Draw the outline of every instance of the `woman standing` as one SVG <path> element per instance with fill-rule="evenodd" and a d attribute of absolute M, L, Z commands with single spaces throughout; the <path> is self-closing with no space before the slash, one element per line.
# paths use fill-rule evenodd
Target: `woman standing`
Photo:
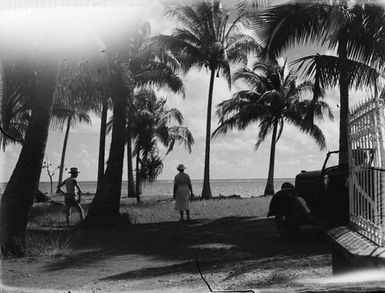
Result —
<path fill-rule="evenodd" d="M 184 221 L 184 211 L 186 211 L 187 221 L 190 221 L 189 200 L 190 194 L 193 196 L 191 181 L 189 175 L 183 172 L 187 168 L 183 164 L 179 164 L 177 168 L 179 172 L 175 177 L 174 181 L 173 196 L 175 200 L 175 210 L 179 211 L 180 215 L 180 221 Z"/>

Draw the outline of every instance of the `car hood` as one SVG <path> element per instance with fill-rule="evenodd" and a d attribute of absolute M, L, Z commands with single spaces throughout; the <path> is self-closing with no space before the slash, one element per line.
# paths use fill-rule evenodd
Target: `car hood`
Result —
<path fill-rule="evenodd" d="M 303 179 L 320 178 L 321 176 L 321 172 L 320 170 L 318 171 L 304 171 L 297 175 L 296 177 L 296 181 L 298 180 L 302 181 Z"/>

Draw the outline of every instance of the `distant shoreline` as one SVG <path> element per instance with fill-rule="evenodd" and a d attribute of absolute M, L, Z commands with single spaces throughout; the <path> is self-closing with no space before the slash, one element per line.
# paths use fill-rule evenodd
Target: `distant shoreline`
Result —
<path fill-rule="evenodd" d="M 234 178 L 232 179 L 212 179 L 209 181 L 240 181 L 259 180 L 267 180 L 267 178 Z M 286 177 L 282 177 L 284 178 L 277 178 L 273 179 L 276 181 L 289 180 L 294 180 L 294 178 Z M 163 179 L 153 182 L 166 182 L 173 181 L 173 179 Z M 98 182 L 95 180 L 77 180 L 80 182 Z M 192 179 L 193 182 L 196 182 L 203 181 L 203 179 Z M 44 183 L 48 184 L 51 182 L 49 181 L 40 181 L 40 183 Z M 0 184 L 7 184 L 7 182 L 0 182 Z M 123 183 L 127 182 L 127 180 L 122 180 Z M 53 183 L 57 183 L 57 180 L 54 180 Z"/>

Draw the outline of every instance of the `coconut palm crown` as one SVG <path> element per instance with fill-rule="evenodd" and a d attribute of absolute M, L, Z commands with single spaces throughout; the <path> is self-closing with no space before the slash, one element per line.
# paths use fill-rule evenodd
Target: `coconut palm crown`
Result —
<path fill-rule="evenodd" d="M 174 108 L 168 109 L 166 105 L 166 99 L 163 98 L 159 99 L 153 90 L 141 89 L 135 94 L 133 104 L 135 108 L 135 114 L 132 118 L 132 127 L 133 137 L 135 138 L 134 151 L 136 155 L 136 168 L 137 196 L 139 196 L 139 183 L 143 180 L 149 182 L 154 181 L 161 172 L 163 167 L 162 159 L 159 151 L 158 142 L 166 148 L 165 155 L 169 154 L 173 150 L 175 143 L 182 144 L 191 154 L 191 148 L 194 143 L 193 137 L 188 128 L 183 126 L 183 116 L 181 112 Z"/>
<path fill-rule="evenodd" d="M 338 84 L 340 92 L 340 165 L 347 164 L 347 149 L 348 145 L 347 126 L 347 121 L 349 105 L 349 89 L 353 87 L 371 87 L 374 91 L 378 91 L 378 80 L 383 69 L 385 53 L 383 47 L 385 36 L 385 11 L 383 6 L 371 4 L 348 4 L 348 1 L 332 1 L 332 3 L 320 1 L 312 2 L 293 1 L 289 3 L 276 6 L 258 14 L 258 19 L 255 23 L 255 29 L 265 46 L 265 54 L 274 58 L 281 55 L 283 51 L 296 45 L 314 44 L 327 47 L 337 56 L 321 55 L 306 56 L 299 61 L 299 65 L 307 67 L 304 71 L 307 76 L 313 76 L 316 88 L 314 96 L 315 101 L 320 88 L 332 87 Z"/>
<path fill-rule="evenodd" d="M 244 81 L 247 85 L 249 89 L 236 92 L 231 99 L 224 101 L 218 105 L 217 115 L 220 117 L 219 126 L 215 131 L 213 135 L 225 134 L 230 130 L 234 129 L 243 130 L 253 123 L 259 123 L 259 131 L 257 141 L 255 145 L 256 150 L 264 140 L 268 134 L 272 132 L 269 170 L 267 183 L 264 194 L 269 195 L 274 194 L 274 184 L 273 186 L 274 172 L 275 147 L 282 133 L 285 122 L 289 122 L 298 128 L 303 132 L 308 134 L 313 137 L 322 150 L 325 146 L 325 138 L 318 126 L 315 125 L 312 120 L 305 119 L 310 111 L 317 119 L 323 119 L 323 114 L 326 110 L 330 118 L 333 118 L 330 108 L 324 101 L 318 101 L 315 103 L 310 99 L 304 97 L 305 93 L 311 95 L 314 87 L 313 83 L 306 81 L 297 85 L 295 74 L 291 70 L 286 76 L 284 73 L 285 65 L 281 66 L 275 63 L 262 63 L 258 61 L 254 63 L 252 70 L 248 68 L 244 68 L 239 70 L 234 73 L 234 80 L 239 80 Z"/>
<path fill-rule="evenodd" d="M 254 51 L 255 52 L 259 50 L 259 46 L 253 37 L 244 33 L 240 28 L 239 24 L 240 16 L 233 23 L 229 22 L 230 12 L 222 6 L 220 1 L 207 2 L 203 1 L 193 6 L 183 5 L 167 10 L 167 15 L 172 17 L 177 23 L 177 27 L 170 36 L 162 36 L 158 37 L 158 41 L 163 44 L 172 51 L 181 63 L 181 68 L 186 72 L 193 68 L 201 69 L 204 66 L 210 73 L 210 79 L 207 110 L 206 138 L 204 180 L 203 184 L 202 197 L 208 199 L 212 197 L 210 185 L 210 173 L 209 169 L 210 161 L 211 114 L 215 72 L 219 77 L 220 73 L 227 81 L 230 88 L 231 86 L 231 79 L 230 62 L 246 64 L 247 58 L 247 54 Z"/>

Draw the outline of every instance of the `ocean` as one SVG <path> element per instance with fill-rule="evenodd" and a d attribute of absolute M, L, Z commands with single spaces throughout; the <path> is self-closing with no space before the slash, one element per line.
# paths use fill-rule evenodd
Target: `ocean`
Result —
<path fill-rule="evenodd" d="M 263 194 L 266 183 L 266 179 L 211 179 L 211 190 L 213 196 L 220 196 L 218 195 L 228 196 L 236 194 L 244 197 L 260 196 Z M 171 197 L 173 189 L 173 180 L 160 180 L 151 184 L 147 184 L 143 187 L 142 196 L 149 197 Z M 96 189 L 96 181 L 78 181 L 83 193 L 95 193 Z M 203 180 L 192 180 L 192 184 L 194 193 L 198 197 L 201 193 L 203 184 Z M 279 178 L 274 181 L 275 190 L 278 191 L 282 183 L 287 181 L 288 182 L 294 183 L 294 178 Z M 41 182 L 38 189 L 45 193 L 50 193 L 50 182 Z M 122 195 L 123 197 L 127 195 L 127 182 L 123 180 L 122 187 Z M 6 183 L 0 183 L 0 194 L 5 190 Z M 54 192 L 56 188 L 56 181 L 53 185 Z"/>

